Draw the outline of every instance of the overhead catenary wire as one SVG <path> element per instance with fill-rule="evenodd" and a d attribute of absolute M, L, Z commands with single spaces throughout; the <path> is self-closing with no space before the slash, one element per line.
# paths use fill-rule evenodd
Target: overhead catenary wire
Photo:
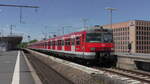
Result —
<path fill-rule="evenodd" d="M 7 4 L 0 4 L 0 6 L 9 7 L 15 7 L 20 8 L 20 23 L 24 23 L 22 21 L 22 8 L 35 8 L 37 12 L 37 8 L 40 8 L 38 6 L 34 6 L 24 5 L 19 5 Z"/>

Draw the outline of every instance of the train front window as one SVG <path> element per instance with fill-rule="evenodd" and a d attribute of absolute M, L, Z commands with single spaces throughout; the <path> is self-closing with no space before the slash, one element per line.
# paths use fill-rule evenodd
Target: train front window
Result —
<path fill-rule="evenodd" d="M 103 36 L 103 41 L 107 43 L 111 43 L 113 41 L 112 34 L 113 33 L 104 33 Z"/>
<path fill-rule="evenodd" d="M 96 43 L 105 43 L 103 42 L 107 43 L 111 43 L 113 39 L 112 37 L 112 33 L 87 33 L 86 39 L 86 43 L 87 42 L 93 43 L 91 42 Z"/>
<path fill-rule="evenodd" d="M 86 40 L 88 42 L 102 42 L 102 38 L 101 33 L 87 33 Z"/>

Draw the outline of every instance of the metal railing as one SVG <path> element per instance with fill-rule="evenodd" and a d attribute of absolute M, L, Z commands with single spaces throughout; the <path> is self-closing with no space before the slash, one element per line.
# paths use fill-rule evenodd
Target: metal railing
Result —
<path fill-rule="evenodd" d="M 113 54 L 120 56 L 128 56 L 137 57 L 150 58 L 150 54 L 142 53 L 126 53 L 116 52 Z"/>

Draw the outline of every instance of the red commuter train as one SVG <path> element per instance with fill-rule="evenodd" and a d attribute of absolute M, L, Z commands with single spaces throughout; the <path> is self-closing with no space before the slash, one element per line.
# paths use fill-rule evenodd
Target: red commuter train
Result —
<path fill-rule="evenodd" d="M 79 32 L 75 32 L 61 36 L 57 36 L 53 38 L 50 38 L 50 39 L 37 42 L 33 43 L 28 45 L 28 48 L 36 50 L 44 51 L 48 52 L 53 55 L 57 56 L 66 57 L 74 59 L 79 59 L 87 63 L 89 62 L 96 63 L 97 63 L 103 66 L 106 65 L 111 64 L 111 65 L 115 63 L 116 62 L 116 58 L 113 54 L 113 49 L 114 47 L 112 35 L 112 30 L 108 29 L 105 29 L 102 28 L 98 29 L 94 29 L 84 30 Z"/>

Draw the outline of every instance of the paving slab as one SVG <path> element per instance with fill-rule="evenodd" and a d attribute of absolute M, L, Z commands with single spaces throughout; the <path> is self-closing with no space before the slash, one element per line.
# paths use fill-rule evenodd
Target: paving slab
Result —
<path fill-rule="evenodd" d="M 31 74 L 31 72 L 28 67 L 23 55 L 21 51 L 18 51 L 16 50 L 14 51 L 0 52 L 0 84 L 12 84 L 14 72 L 15 67 L 17 59 L 18 53 L 20 53 L 20 57 L 19 68 L 19 74 L 20 72 L 19 76 L 19 84 L 35 84 L 35 83 Z M 14 79 L 17 80 L 18 80 L 18 79 Z"/>

